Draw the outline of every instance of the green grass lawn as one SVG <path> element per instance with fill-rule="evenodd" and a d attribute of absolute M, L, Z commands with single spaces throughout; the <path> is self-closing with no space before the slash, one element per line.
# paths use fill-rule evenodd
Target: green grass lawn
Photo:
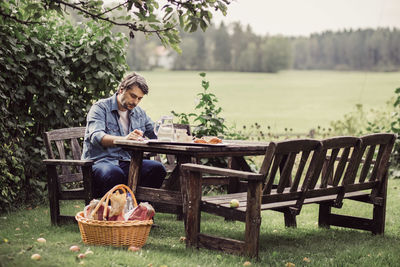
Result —
<path fill-rule="evenodd" d="M 387 206 L 386 229 L 384 236 L 375 236 L 367 232 L 333 227 L 329 229 L 319 229 L 317 225 L 317 215 L 318 207 L 314 205 L 306 206 L 298 217 L 298 228 L 294 229 L 285 228 L 282 214 L 275 212 L 264 212 L 261 227 L 260 258 L 258 262 L 253 259 L 202 249 L 186 249 L 184 243 L 180 241 L 180 237 L 184 235 L 183 222 L 175 220 L 175 216 L 167 214 L 156 214 L 156 222 L 160 227 L 151 230 L 147 243 L 139 252 L 130 252 L 125 249 L 95 246 L 87 246 L 82 243 L 78 227 L 74 224 L 55 227 L 50 225 L 48 206 L 42 206 L 1 215 L 0 220 L 0 266 L 82 266 L 141 266 L 243 266 L 244 261 L 250 261 L 252 266 L 285 266 L 290 262 L 298 266 L 398 266 L 400 259 L 400 180 L 391 179 L 388 186 L 389 194 Z M 226 222 L 222 219 L 212 216 L 205 216 L 202 226 L 202 230 L 209 234 L 216 233 L 229 237 L 242 237 L 244 224 L 240 222 Z M 345 201 L 341 213 L 356 215 L 372 215 L 370 206 L 356 202 Z M 81 261 L 76 258 L 77 253 L 68 251 L 71 245 L 79 245 L 82 253 L 89 249 L 94 252 Z M 74 214 L 84 207 L 80 201 L 63 207 L 64 211 Z M 43 258 L 39 261 L 34 261 L 29 258 L 35 253 L 39 253 Z M 35 240 L 41 236 L 48 241 L 43 245 Z"/>
<path fill-rule="evenodd" d="M 394 90 L 400 86 L 400 73 L 348 72 L 324 71 L 284 71 L 277 74 L 228 72 L 208 72 L 206 77 L 210 82 L 210 90 L 218 96 L 220 106 L 224 109 L 222 116 L 226 118 L 229 125 L 249 125 L 256 122 L 265 127 L 270 126 L 273 132 L 283 132 L 285 127 L 292 128 L 294 132 L 305 132 L 318 126 L 328 128 L 331 121 L 342 119 L 343 115 L 355 109 L 355 104 L 361 104 L 367 108 L 384 108 L 387 101 L 395 95 Z M 149 83 L 150 91 L 141 104 L 155 121 L 162 115 L 170 114 L 171 110 L 182 112 L 192 112 L 195 105 L 196 94 L 202 91 L 199 72 L 185 72 L 156 71 L 142 73 Z"/>

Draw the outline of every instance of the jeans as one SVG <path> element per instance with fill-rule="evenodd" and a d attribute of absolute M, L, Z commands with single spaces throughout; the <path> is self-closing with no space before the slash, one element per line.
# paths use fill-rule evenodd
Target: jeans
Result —
<path fill-rule="evenodd" d="M 93 174 L 92 172 L 93 177 L 95 190 L 94 195 L 95 198 L 100 198 L 116 185 L 121 184 L 127 184 L 128 180 L 129 168 L 130 162 L 126 161 L 120 161 L 118 165 L 114 165 L 110 163 L 98 163 L 92 166 Z M 156 188 L 160 188 L 163 182 L 166 175 L 166 171 L 164 167 L 160 162 L 152 160 L 143 159 L 139 182 L 139 186 L 149 187 Z"/>

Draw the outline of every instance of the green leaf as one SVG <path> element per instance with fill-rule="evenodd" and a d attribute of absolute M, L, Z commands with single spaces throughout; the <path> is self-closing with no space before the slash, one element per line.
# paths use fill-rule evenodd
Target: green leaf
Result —
<path fill-rule="evenodd" d="M 105 60 L 107 57 L 107 56 L 102 53 L 96 53 L 96 59 L 101 62 Z"/>

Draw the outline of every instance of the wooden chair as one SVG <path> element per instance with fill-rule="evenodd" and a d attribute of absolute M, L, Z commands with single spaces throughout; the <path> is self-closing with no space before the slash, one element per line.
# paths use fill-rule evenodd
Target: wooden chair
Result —
<path fill-rule="evenodd" d="M 191 164 L 182 164 L 182 174 L 186 180 L 186 193 L 184 197 L 184 212 L 186 216 L 185 226 L 187 246 L 201 247 L 254 256 L 258 256 L 259 239 L 261 219 L 261 210 L 273 210 L 285 213 L 285 226 L 296 226 L 296 218 L 304 204 L 320 203 L 319 221 L 321 226 L 326 227 L 332 225 L 367 230 L 373 233 L 383 233 L 385 210 L 387 173 L 389 158 L 395 139 L 395 135 L 389 134 L 375 134 L 361 138 L 349 137 L 340 137 L 332 138 L 321 141 L 307 139 L 286 141 L 277 143 L 271 142 L 268 148 L 259 174 Z M 206 212 L 246 223 L 244 241 L 225 238 L 200 233 L 201 212 Z M 201 173 L 207 173 L 237 177 L 248 182 L 247 192 L 207 197 L 201 197 Z M 334 214 L 330 213 L 332 207 L 340 208 L 344 199 L 351 199 L 373 204 L 374 208 L 374 214 L 373 219 L 368 219 Z M 239 199 L 239 208 L 230 208 L 231 199 Z M 364 151 L 368 148 L 366 159 L 362 160 Z M 371 176 L 367 180 L 364 176 L 371 171 Z M 373 150 L 379 145 L 379 150 L 376 155 Z M 374 156 L 376 164 L 371 164 Z M 331 159 L 326 163 L 327 155 Z"/>
<path fill-rule="evenodd" d="M 81 145 L 85 132 L 85 127 L 76 127 L 74 128 L 67 128 L 50 131 L 44 133 L 44 141 L 46 148 L 48 159 L 44 160 L 47 170 L 48 189 L 50 209 L 51 221 L 53 225 L 57 225 L 63 222 L 71 221 L 75 221 L 74 216 L 68 216 L 60 215 L 60 200 L 70 200 L 83 199 L 87 205 L 93 197 L 92 168 L 93 160 L 81 160 Z M 74 187 L 69 189 L 66 187 Z"/>

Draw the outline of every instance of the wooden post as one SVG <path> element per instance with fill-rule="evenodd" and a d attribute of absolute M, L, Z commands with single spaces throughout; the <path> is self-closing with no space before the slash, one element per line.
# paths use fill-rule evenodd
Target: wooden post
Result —
<path fill-rule="evenodd" d="M 133 192 L 136 193 L 136 189 L 139 182 L 140 175 L 142 164 L 143 156 L 143 152 L 139 152 L 133 151 L 131 154 L 131 158 L 129 170 L 128 181 L 128 187 L 130 187 Z"/>
<path fill-rule="evenodd" d="M 184 171 L 186 182 L 186 189 L 184 193 L 184 198 L 183 209 L 186 214 L 185 219 L 186 245 L 188 247 L 198 247 L 198 237 L 200 230 L 200 217 L 201 219 L 200 205 L 202 193 L 202 187 L 201 174 L 197 172 Z"/>
<path fill-rule="evenodd" d="M 248 181 L 247 202 L 246 215 L 245 238 L 245 254 L 251 257 L 258 257 L 259 243 L 259 237 L 261 221 L 261 205 L 262 185 L 262 181 Z"/>
<path fill-rule="evenodd" d="M 82 166 L 82 170 L 83 180 L 85 191 L 85 205 L 88 205 L 93 198 L 94 188 L 94 184 L 92 180 L 92 166 Z"/>
<path fill-rule="evenodd" d="M 240 188 L 240 182 L 238 178 L 234 177 L 230 177 L 228 186 L 227 191 L 228 194 L 233 193 L 239 192 Z M 241 168 L 239 160 L 237 157 L 230 157 L 228 160 L 228 168 L 232 169 L 241 170 Z"/>
<path fill-rule="evenodd" d="M 292 210 L 289 208 L 285 208 L 283 212 L 284 214 L 284 218 L 285 226 L 287 227 L 291 227 L 296 228 L 297 226 L 296 214 L 294 214 L 298 212 L 294 210 Z M 294 206 L 293 208 L 295 208 Z"/>
<path fill-rule="evenodd" d="M 59 223 L 60 208 L 59 207 L 59 190 L 57 181 L 58 177 L 57 173 L 57 169 L 55 165 L 47 165 L 47 169 L 48 175 L 47 174 L 49 188 L 48 189 L 48 193 L 50 209 L 51 223 L 54 225 L 58 225 Z"/>
<path fill-rule="evenodd" d="M 171 189 L 181 191 L 182 196 L 182 204 L 185 201 L 184 196 L 186 193 L 187 188 L 186 184 L 186 180 L 183 176 L 180 169 L 181 164 L 188 163 L 192 162 L 191 161 L 191 157 L 190 156 L 182 155 L 178 155 L 177 158 L 177 165 L 173 171 L 177 170 L 175 174 L 176 176 L 173 178 L 178 182 L 174 183 L 176 184 L 176 189 Z M 183 209 L 184 207 L 177 206 L 177 220 L 183 220 L 184 216 L 185 216 L 185 212 Z M 183 223 L 186 223 L 185 219 Z M 171 177 L 173 173 L 172 172 Z"/>
<path fill-rule="evenodd" d="M 388 175 L 386 170 L 386 172 L 384 178 L 382 182 L 382 188 L 380 194 L 379 192 L 379 196 L 383 198 L 383 203 L 381 203 L 381 205 L 374 204 L 373 209 L 373 226 L 372 233 L 375 234 L 384 234 L 385 226 L 386 211 L 387 185 Z"/>
<path fill-rule="evenodd" d="M 322 203 L 320 204 L 319 205 L 319 219 L 318 223 L 319 227 L 328 228 L 330 228 L 330 222 L 331 208 L 331 204 L 333 203 Z"/>

